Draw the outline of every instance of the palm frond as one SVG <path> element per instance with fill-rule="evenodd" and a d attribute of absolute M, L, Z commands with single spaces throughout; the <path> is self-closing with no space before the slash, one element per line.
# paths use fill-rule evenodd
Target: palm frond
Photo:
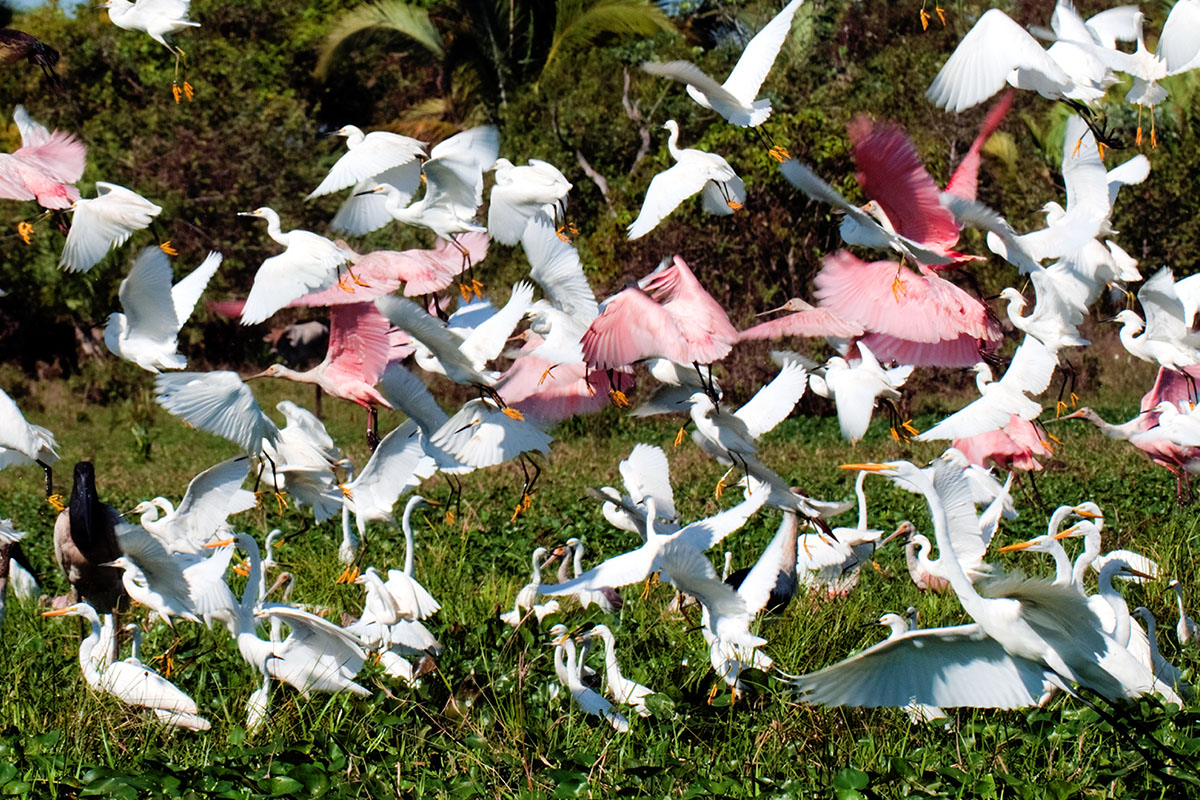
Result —
<path fill-rule="evenodd" d="M 614 34 L 618 36 L 650 36 L 660 31 L 673 32 L 677 29 L 657 6 L 648 0 L 557 0 L 554 37 L 542 68 L 543 75 L 559 54 L 587 45 L 604 34 Z"/>
<path fill-rule="evenodd" d="M 349 10 L 338 17 L 333 26 L 322 42 L 317 63 L 314 72 L 317 77 L 324 78 L 337 51 L 351 38 L 362 35 L 385 35 L 398 34 L 408 37 L 429 51 L 439 60 L 444 56 L 442 37 L 434 25 L 427 10 L 400 0 L 381 0 Z"/>

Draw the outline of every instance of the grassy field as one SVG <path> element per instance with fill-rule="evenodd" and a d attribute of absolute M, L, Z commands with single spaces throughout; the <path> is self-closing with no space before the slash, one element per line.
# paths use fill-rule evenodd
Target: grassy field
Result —
<path fill-rule="evenodd" d="M 275 685 L 269 725 L 251 737 L 244 728 L 246 701 L 259 681 L 224 630 L 182 624 L 177 635 L 161 626 L 146 635 L 144 660 L 172 651 L 177 685 L 195 697 L 214 729 L 204 734 L 178 733 L 87 689 L 79 673 L 77 625 L 40 616 L 34 605 L 10 602 L 0 659 L 5 697 L 0 707 L 0 792 L 41 797 L 514 797 L 1183 797 L 1200 793 L 1196 764 L 1200 741 L 1199 707 L 1165 710 L 1152 700 L 1126 709 L 1121 735 L 1082 704 L 1058 698 L 1047 709 L 1018 712 L 952 710 L 948 726 L 913 726 L 899 710 L 826 710 L 797 705 L 784 684 L 757 673 L 746 699 L 733 705 L 723 684 L 710 704 L 713 676 L 701 634 L 667 611 L 670 589 L 659 585 L 642 601 L 633 586 L 613 627 L 625 673 L 657 690 L 651 715 L 620 736 L 552 693 L 552 650 L 536 627 L 509 628 L 496 619 L 528 577 L 530 551 L 577 535 L 586 539 L 589 561 L 632 547 L 632 536 L 610 529 L 584 487 L 618 482 L 617 464 L 639 440 L 667 450 L 681 518 L 692 521 L 738 500 L 712 497 L 721 469 L 689 442 L 672 448 L 678 420 L 634 421 L 613 410 L 563 425 L 529 514 L 509 522 L 521 483 L 516 466 L 467 477 L 463 516 L 451 526 L 433 512 L 418 520 L 417 576 L 444 606 L 430 627 L 446 646 L 436 670 L 410 690 L 369 665 L 360 679 L 374 695 L 300 698 L 290 687 Z M 234 453 L 232 444 L 186 428 L 153 404 L 151 376 L 117 364 L 110 375 L 32 382 L 14 373 L 1 376 L 31 420 L 54 429 L 63 448 L 56 488 L 68 494 L 72 463 L 94 459 L 102 498 L 121 509 L 159 493 L 177 500 L 193 473 Z M 1081 422 L 1051 425 L 1061 444 L 1037 483 L 1049 509 L 1034 504 L 1026 480 L 1016 495 L 1021 516 L 1000 531 L 1004 544 L 1041 533 L 1054 505 L 1094 500 L 1106 511 L 1105 546 L 1141 550 L 1188 584 L 1200 561 L 1200 523 L 1193 509 L 1175 506 L 1173 478 L 1128 446 L 1104 439 Z M 799 673 L 826 666 L 882 637 L 863 623 L 914 604 L 926 625 L 955 624 L 965 619 L 955 599 L 921 594 L 907 577 L 900 547 L 882 548 L 850 598 L 832 603 L 800 598 L 781 615 L 756 622 L 771 655 L 786 672 Z M 933 458 L 942 446 L 896 444 L 880 420 L 856 448 L 842 441 L 827 407 L 807 403 L 763 442 L 764 460 L 805 491 L 827 498 L 852 497 L 853 476 L 836 467 L 848 461 Z M 236 527 L 261 539 L 272 526 L 292 534 L 276 556 L 297 577 L 294 599 L 358 615 L 362 588 L 336 585 L 338 529 L 331 523 L 310 528 L 301 514 L 269 504 L 237 518 Z M 51 557 L 53 512 L 41 498 L 39 470 L 0 472 L 1 511 L 29 534 L 26 544 L 50 595 L 67 588 Z M 1148 366 L 1117 361 L 1080 394 L 1107 417 L 1126 420 L 1152 375 Z M 908 518 L 928 533 L 928 515 L 921 500 L 874 478 L 867 483 L 871 525 L 887 529 Z M 1197 655 L 1178 651 L 1172 597 L 1163 582 L 1124 590 L 1131 606 L 1146 605 L 1160 618 L 1160 647 L 1177 665 L 1194 671 Z M 362 410 L 327 401 L 327 426 L 358 464 L 365 459 Z M 727 541 L 737 567 L 752 563 L 775 530 L 779 515 L 765 512 Z M 365 564 L 397 566 L 404 545 L 398 527 L 373 526 Z M 311 407 L 310 388 L 264 382 L 255 387 L 264 408 L 290 398 Z M 915 423 L 924 429 L 958 394 L 917 392 Z M 1050 572 L 1048 558 L 1000 557 L 1003 566 Z M 559 616 L 570 626 L 605 616 L 571 606 Z M 421 491 L 444 500 L 446 483 L 435 477 Z"/>

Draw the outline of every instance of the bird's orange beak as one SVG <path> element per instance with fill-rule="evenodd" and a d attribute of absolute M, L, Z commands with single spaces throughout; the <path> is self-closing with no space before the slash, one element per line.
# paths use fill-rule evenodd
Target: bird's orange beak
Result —
<path fill-rule="evenodd" d="M 1053 535 L 1053 538 L 1058 539 L 1070 538 L 1078 533 L 1080 526 L 1078 525 L 1074 525 Z"/>
<path fill-rule="evenodd" d="M 1028 540 L 999 548 L 997 552 L 1011 552 L 1023 550 L 1031 546 L 1035 540 Z"/>
<path fill-rule="evenodd" d="M 41 617 L 49 617 L 64 616 L 68 615 L 70 609 L 69 608 L 58 609 L 42 612 Z"/>
<path fill-rule="evenodd" d="M 894 465 L 885 463 L 851 463 L 840 465 L 840 469 L 849 470 L 878 472 L 894 468 Z"/>
<path fill-rule="evenodd" d="M 1072 512 L 1078 516 L 1080 516 L 1089 519 L 1103 519 L 1104 515 L 1100 513 L 1091 512 L 1083 509 L 1075 508 Z"/>
<path fill-rule="evenodd" d="M 236 538 L 229 538 L 209 543 L 204 545 L 205 548 L 216 548 L 236 543 Z"/>

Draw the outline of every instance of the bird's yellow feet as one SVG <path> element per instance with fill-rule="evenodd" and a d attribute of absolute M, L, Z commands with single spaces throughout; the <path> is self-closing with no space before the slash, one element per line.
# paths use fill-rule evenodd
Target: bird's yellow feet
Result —
<path fill-rule="evenodd" d="M 344 498 L 348 499 L 352 501 L 354 500 L 353 490 L 345 483 L 337 485 L 342 494 Z"/>
<path fill-rule="evenodd" d="M 770 156 L 777 161 L 781 163 L 789 159 L 790 155 L 789 151 L 781 145 L 773 145 L 768 151 Z"/>
<path fill-rule="evenodd" d="M 527 512 L 531 508 L 532 502 L 532 497 L 528 492 L 524 492 L 522 497 L 522 501 L 521 503 L 523 512 Z"/>
<path fill-rule="evenodd" d="M 47 497 L 47 503 L 58 512 L 62 512 L 66 507 L 64 496 L 56 493 Z"/>
<path fill-rule="evenodd" d="M 183 93 L 186 99 L 190 102 L 192 102 L 194 97 L 194 88 L 191 83 L 185 80 L 183 87 Z"/>
<path fill-rule="evenodd" d="M 1082 144 L 1083 138 L 1084 137 L 1080 137 L 1077 141 L 1072 151 L 1072 156 L 1073 158 L 1077 156 Z"/>
<path fill-rule="evenodd" d="M 1099 156 L 1102 160 L 1105 155 L 1107 146 L 1102 143 L 1097 142 L 1097 147 Z"/>
<path fill-rule="evenodd" d="M 923 30 L 927 30 L 931 16 L 923 7 L 919 12 L 920 20 Z"/>
<path fill-rule="evenodd" d="M 514 523 L 524 510 L 524 506 L 523 501 L 518 501 L 510 518 L 510 523 Z"/>
<path fill-rule="evenodd" d="M 348 565 L 343 571 L 335 580 L 335 584 L 350 584 L 361 574 L 356 565 Z"/>
<path fill-rule="evenodd" d="M 165 254 L 173 257 L 178 255 L 178 251 L 172 245 L 170 240 L 163 242 L 159 245 L 160 250 Z"/>
<path fill-rule="evenodd" d="M 362 280 L 349 269 L 346 270 L 355 284 L 359 286 L 368 288 L 372 285 Z"/>
<path fill-rule="evenodd" d="M 539 386 L 543 384 L 550 376 L 552 371 L 557 365 L 551 365 L 544 371 L 537 384 Z"/>
<path fill-rule="evenodd" d="M 347 273 L 340 276 L 338 280 L 338 286 L 344 291 L 348 293 L 354 293 L 355 289 L 351 286 L 346 283 L 346 274 L 350 274 L 348 269 Z"/>
<path fill-rule="evenodd" d="M 444 513 L 444 520 L 445 524 L 449 525 L 454 523 L 455 519 L 455 514 L 453 510 L 449 509 Z"/>
<path fill-rule="evenodd" d="M 568 234 L 566 225 L 561 225 L 556 230 L 556 234 L 560 241 L 566 243 L 570 243 L 572 240 Z"/>
<path fill-rule="evenodd" d="M 1047 431 L 1047 437 L 1056 444 L 1061 446 L 1062 442 L 1055 436 Z"/>
<path fill-rule="evenodd" d="M 519 421 L 524 421 L 524 415 L 517 409 L 510 407 L 505 407 L 502 411 L 504 414 L 512 419 Z"/>
<path fill-rule="evenodd" d="M 233 567 L 233 571 L 237 574 L 243 577 L 248 577 L 250 572 L 250 561 L 247 559 Z"/>
<path fill-rule="evenodd" d="M 674 439 L 673 446 L 676 447 L 680 446 L 684 439 L 686 428 L 682 426 L 678 431 Z"/>
<path fill-rule="evenodd" d="M 711 706 L 716 697 L 719 690 L 720 684 L 715 682 L 714 682 L 710 691 L 707 698 L 707 704 Z"/>
<path fill-rule="evenodd" d="M 919 435 L 920 431 L 913 424 L 911 419 L 903 421 L 902 428 L 909 434 L 914 437 Z"/>
<path fill-rule="evenodd" d="M 182 96 L 183 91 L 176 81 L 172 86 L 172 93 L 175 103 L 178 104 Z"/>
<path fill-rule="evenodd" d="M 1143 139 L 1143 133 L 1142 128 L 1140 122 L 1139 123 L 1136 130 L 1135 139 L 1135 144 L 1140 147 L 1142 143 Z"/>
<path fill-rule="evenodd" d="M 899 302 L 901 296 L 906 294 L 905 282 L 898 273 L 893 280 L 891 289 L 894 298 L 897 303 Z"/>
<path fill-rule="evenodd" d="M 619 408 L 628 408 L 630 403 L 626 395 L 620 390 L 610 388 L 609 393 L 610 398 L 614 404 Z"/>
<path fill-rule="evenodd" d="M 482 299 L 482 293 L 483 283 L 476 279 L 471 279 L 470 290 L 477 299 Z"/>
<path fill-rule="evenodd" d="M 944 9 L 940 5 L 936 5 L 935 10 L 941 23 L 945 27 L 946 25 L 946 19 Z"/>
<path fill-rule="evenodd" d="M 717 481 L 714 491 L 714 498 L 719 499 L 723 493 L 726 485 L 723 477 Z"/>
<path fill-rule="evenodd" d="M 655 572 L 648 576 L 639 599 L 644 600 L 649 594 L 652 587 L 658 583 L 658 573 Z"/>
<path fill-rule="evenodd" d="M 743 204 L 732 200 L 728 200 L 727 203 L 730 208 L 735 211 L 739 210 L 743 208 Z"/>
<path fill-rule="evenodd" d="M 1061 416 L 1063 412 L 1067 410 L 1069 406 L 1067 403 L 1060 399 L 1056 401 L 1056 409 L 1055 414 L 1056 418 Z"/>
<path fill-rule="evenodd" d="M 890 434 L 894 442 L 898 443 L 902 440 L 899 432 L 895 426 L 890 427 Z"/>
<path fill-rule="evenodd" d="M 1069 395 L 1070 403 L 1071 407 L 1076 407 L 1078 404 L 1078 396 L 1072 391 Z"/>
<path fill-rule="evenodd" d="M 27 221 L 22 220 L 17 226 L 17 231 L 23 242 L 27 245 L 31 244 L 32 235 L 34 230 L 33 226 Z"/>

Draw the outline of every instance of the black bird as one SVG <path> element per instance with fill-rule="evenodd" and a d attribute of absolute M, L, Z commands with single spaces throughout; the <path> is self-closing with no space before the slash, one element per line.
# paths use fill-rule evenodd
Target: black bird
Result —
<path fill-rule="evenodd" d="M 0 28 L 0 65 L 12 65 L 25 58 L 32 65 L 40 67 L 48 81 L 57 92 L 62 86 L 53 69 L 60 59 L 58 51 L 25 32 L 9 28 Z"/>
<path fill-rule="evenodd" d="M 776 535 L 756 565 L 734 571 L 725 579 L 725 583 L 737 590 L 754 569 L 765 570 L 764 577 L 769 581 L 774 580 L 764 610 L 769 613 L 782 613 L 796 592 L 797 586 L 796 569 L 797 563 L 798 517 L 795 511 L 786 510 Z"/>
<path fill-rule="evenodd" d="M 115 529 L 122 521 L 121 515 L 113 508 L 101 502 L 96 491 L 94 468 L 92 462 L 78 462 L 74 469 L 74 482 L 69 505 L 59 514 L 54 527 L 55 560 L 63 570 L 78 599 L 88 603 L 100 614 L 113 613 L 128 606 L 128 599 L 122 584 L 122 569 L 99 566 L 122 556 Z"/>

